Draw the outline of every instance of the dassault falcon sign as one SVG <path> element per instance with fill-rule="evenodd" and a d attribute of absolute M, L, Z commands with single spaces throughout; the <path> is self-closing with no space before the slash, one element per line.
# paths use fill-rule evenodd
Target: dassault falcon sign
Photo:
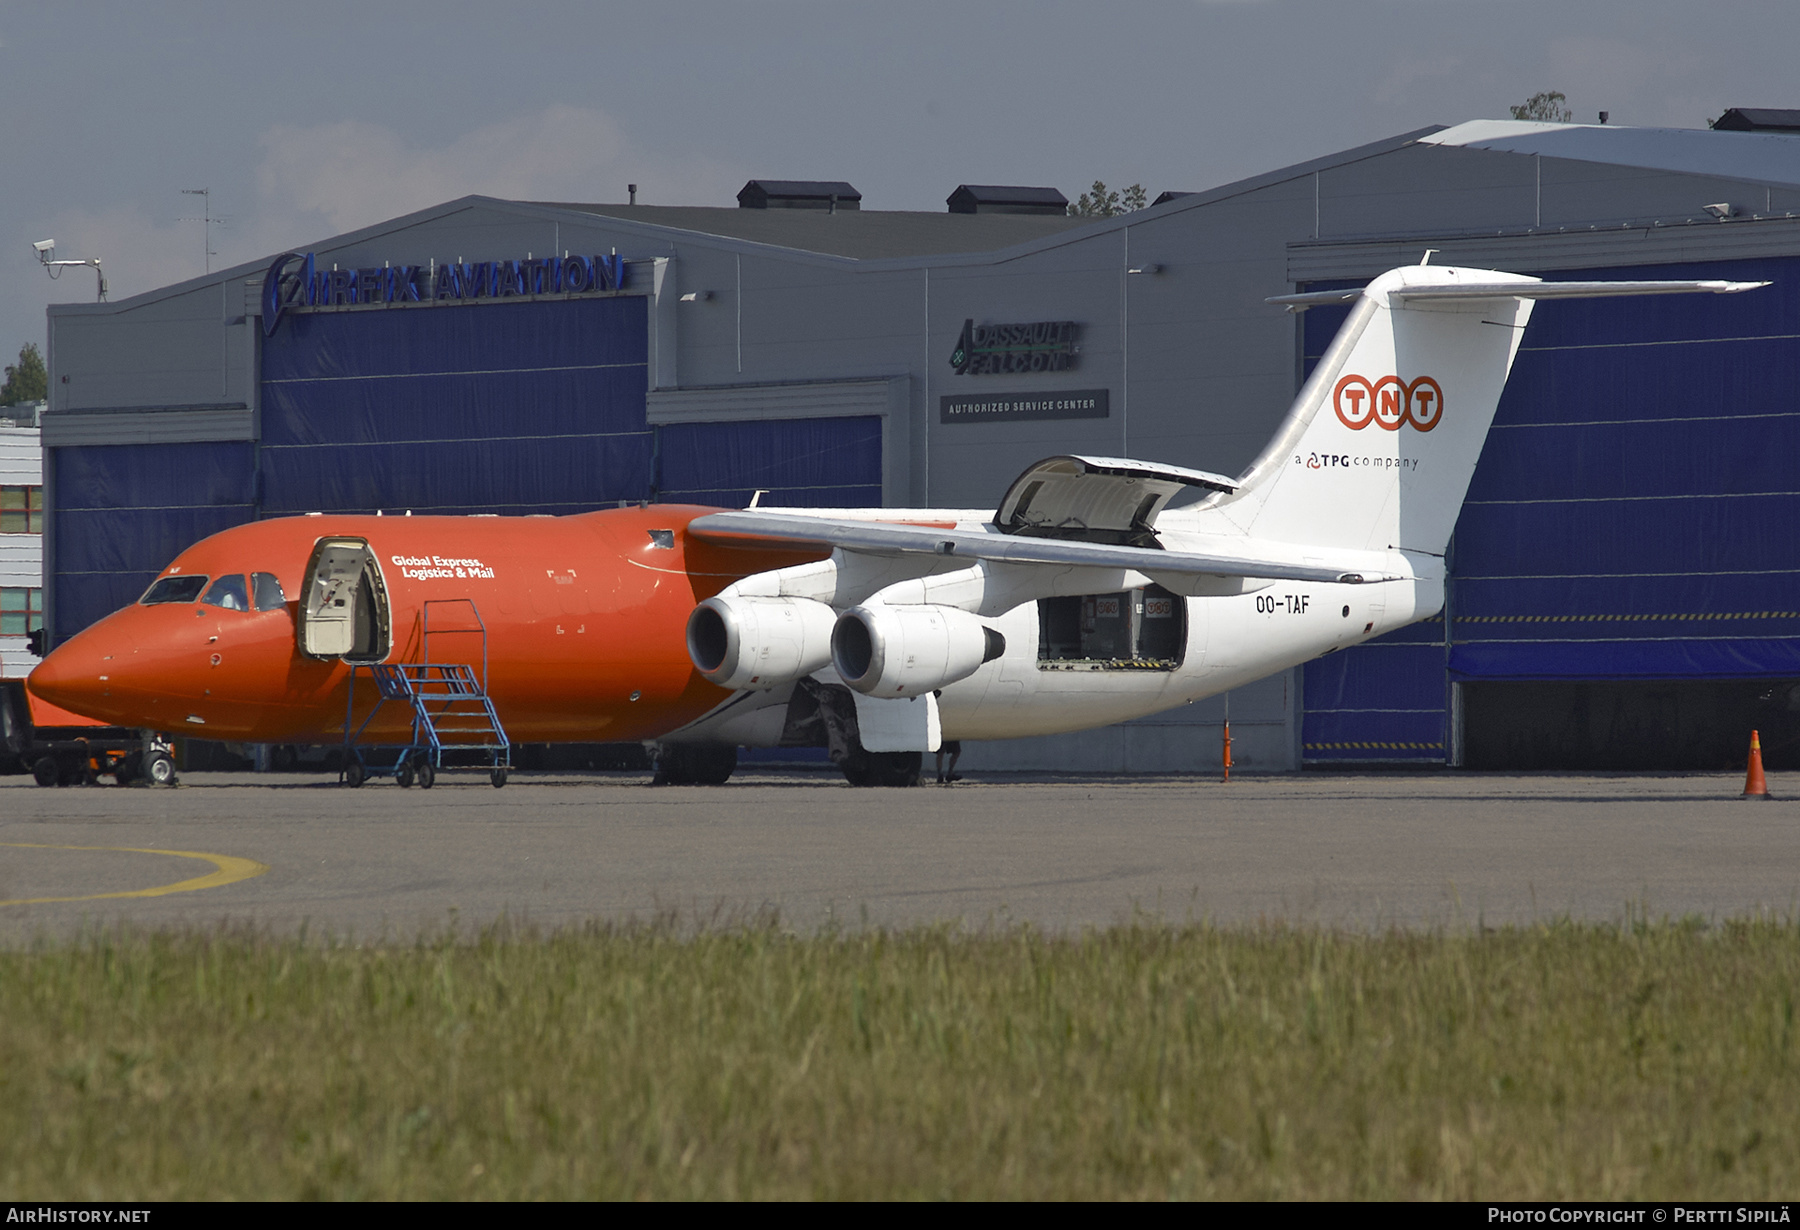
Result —
<path fill-rule="evenodd" d="M 1070 321 L 1048 321 L 1012 324 L 978 325 L 971 318 L 966 320 L 949 362 L 957 375 L 1062 371 L 1075 367 L 1076 349 L 1073 342 L 1077 323 Z"/>

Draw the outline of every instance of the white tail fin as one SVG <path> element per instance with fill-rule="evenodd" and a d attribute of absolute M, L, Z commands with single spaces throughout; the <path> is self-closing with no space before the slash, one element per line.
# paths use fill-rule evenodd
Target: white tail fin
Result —
<path fill-rule="evenodd" d="M 1244 532 L 1261 539 L 1355 549 L 1398 549 L 1440 555 L 1445 551 L 1535 299 L 1694 292 L 1730 293 L 1766 283 L 1688 282 L 1549 283 L 1516 274 L 1441 266 L 1414 266 L 1391 270 L 1360 291 L 1285 296 L 1271 301 L 1300 307 L 1354 299 L 1351 314 L 1301 391 L 1276 437 L 1244 474 L 1238 491 L 1206 502 Z"/>

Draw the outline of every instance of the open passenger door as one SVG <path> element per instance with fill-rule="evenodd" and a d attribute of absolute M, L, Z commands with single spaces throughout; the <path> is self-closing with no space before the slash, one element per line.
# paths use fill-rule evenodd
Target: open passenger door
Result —
<path fill-rule="evenodd" d="M 316 543 L 302 583 L 297 636 L 300 651 L 314 658 L 366 662 L 383 662 L 391 649 L 391 622 L 388 595 L 379 563 L 363 538 L 323 538 Z"/>

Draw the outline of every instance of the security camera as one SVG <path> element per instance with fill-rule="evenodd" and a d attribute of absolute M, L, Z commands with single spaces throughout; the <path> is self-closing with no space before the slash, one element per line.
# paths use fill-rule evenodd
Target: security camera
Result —
<path fill-rule="evenodd" d="M 1705 211 L 1720 221 L 1735 216 L 1736 210 L 1732 204 L 1723 202 L 1722 203 L 1708 204 L 1703 207 Z"/>
<path fill-rule="evenodd" d="M 32 246 L 41 262 L 47 262 L 53 257 L 56 242 L 52 239 L 33 242 Z"/>

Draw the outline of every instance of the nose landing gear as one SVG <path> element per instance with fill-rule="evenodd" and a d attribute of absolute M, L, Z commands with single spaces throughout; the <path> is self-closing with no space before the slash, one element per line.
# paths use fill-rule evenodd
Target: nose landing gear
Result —
<path fill-rule="evenodd" d="M 174 761 L 167 751 L 154 751 L 144 763 L 143 774 L 152 784 L 164 786 L 175 784 L 177 779 Z"/>

